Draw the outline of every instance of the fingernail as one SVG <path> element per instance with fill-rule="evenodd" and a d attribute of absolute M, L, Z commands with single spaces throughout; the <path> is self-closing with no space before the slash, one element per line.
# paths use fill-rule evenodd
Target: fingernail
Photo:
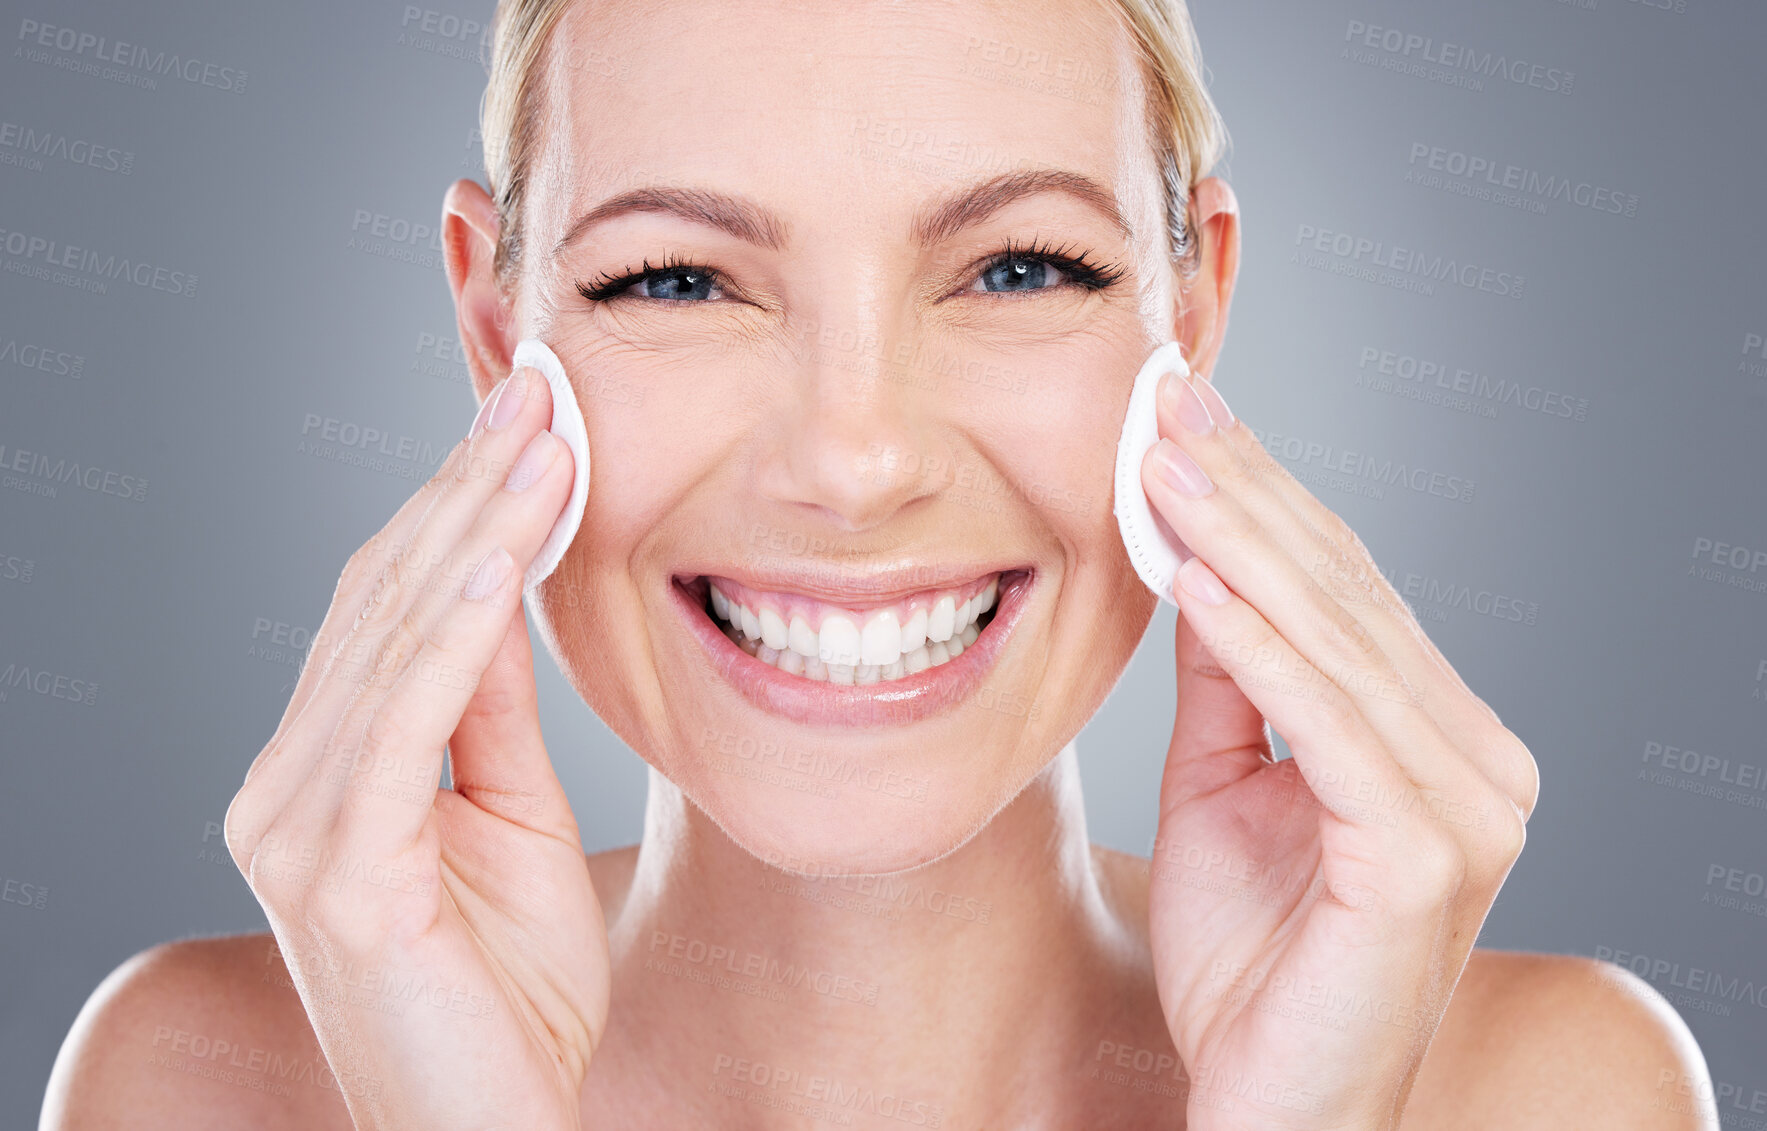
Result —
<path fill-rule="evenodd" d="M 1184 589 L 1207 604 L 1217 606 L 1227 603 L 1231 594 L 1215 573 L 1198 557 L 1191 557 L 1179 568 L 1177 576 Z"/>
<path fill-rule="evenodd" d="M 1213 490 L 1213 486 L 1207 475 L 1191 457 L 1169 439 L 1162 438 L 1153 447 L 1156 475 L 1170 487 L 1182 494 L 1193 497 L 1205 496 Z"/>
<path fill-rule="evenodd" d="M 544 429 L 529 442 L 506 480 L 505 490 L 519 492 L 524 490 L 540 477 L 556 457 L 556 448 L 552 441 L 552 434 Z"/>
<path fill-rule="evenodd" d="M 474 438 L 481 432 L 507 379 L 496 386 L 487 397 L 476 414 L 468 433 L 468 438 Z"/>
<path fill-rule="evenodd" d="M 472 574 L 462 592 L 463 599 L 477 601 L 498 590 L 509 575 L 514 560 L 500 545 L 483 559 Z"/>
<path fill-rule="evenodd" d="M 1214 386 L 1212 379 L 1199 379 L 1193 382 L 1205 403 L 1211 417 L 1222 428 L 1231 428 L 1237 419 Z"/>
<path fill-rule="evenodd" d="M 1214 423 L 1206 406 L 1193 382 L 1185 381 L 1179 383 L 1182 387 L 1175 392 L 1175 410 L 1180 423 L 1186 430 L 1194 434 L 1203 435 L 1213 431 Z"/>
<path fill-rule="evenodd" d="M 525 397 L 528 379 L 528 370 L 524 368 L 515 371 L 503 382 L 487 425 L 489 430 L 497 430 L 505 427 L 514 420 L 519 413 Z"/>

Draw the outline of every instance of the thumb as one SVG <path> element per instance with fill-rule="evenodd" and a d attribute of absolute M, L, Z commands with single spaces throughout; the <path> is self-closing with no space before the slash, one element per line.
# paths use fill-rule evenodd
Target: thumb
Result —
<path fill-rule="evenodd" d="M 533 666 L 533 655 L 524 608 L 517 601 L 501 646 L 481 675 L 479 683 L 449 741 L 452 789 L 487 812 L 536 831 L 577 841 L 577 825 L 547 751 L 541 731 Z"/>
<path fill-rule="evenodd" d="M 1216 660 L 1187 617 L 1180 613 L 1175 634 L 1176 700 L 1173 733 L 1161 785 L 1160 813 L 1162 818 L 1193 797 L 1211 793 L 1254 773 L 1273 756 L 1272 740 L 1263 716 Z"/>

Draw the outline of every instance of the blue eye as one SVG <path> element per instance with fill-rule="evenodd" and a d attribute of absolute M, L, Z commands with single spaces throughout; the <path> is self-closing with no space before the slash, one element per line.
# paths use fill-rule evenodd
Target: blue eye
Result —
<path fill-rule="evenodd" d="M 1047 282 L 1051 275 L 1059 276 L 1060 272 L 1049 261 L 1038 258 L 1021 257 L 997 261 L 984 269 L 979 276 L 977 290 L 990 292 L 1040 290 L 1056 284 Z"/>
<path fill-rule="evenodd" d="M 591 284 L 577 283 L 579 294 L 592 301 L 602 301 L 623 295 L 667 301 L 701 301 L 725 297 L 718 285 L 719 279 L 717 272 L 693 264 L 671 260 L 660 267 L 652 267 L 646 260 L 642 268 L 616 276 L 604 275 Z"/>
<path fill-rule="evenodd" d="M 1096 267 L 1083 257 L 1042 247 L 1020 247 L 1009 242 L 1008 247 L 981 268 L 972 292 L 1007 293 L 1060 289 L 1064 283 L 1088 290 L 1099 290 L 1117 283 L 1127 272 L 1114 266 Z M 670 256 L 662 266 L 652 266 L 646 258 L 641 268 L 616 275 L 603 274 L 591 283 L 576 283 L 577 291 L 586 299 L 598 303 L 626 296 L 668 302 L 702 302 L 725 298 L 722 275 L 717 270 Z"/>

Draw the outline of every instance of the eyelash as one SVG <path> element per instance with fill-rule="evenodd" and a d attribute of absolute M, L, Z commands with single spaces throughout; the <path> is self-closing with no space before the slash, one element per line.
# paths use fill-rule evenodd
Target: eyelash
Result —
<path fill-rule="evenodd" d="M 1099 265 L 1090 260 L 1084 252 L 1075 252 L 1071 244 L 1058 249 L 1039 242 L 1028 246 L 1009 239 L 1006 246 L 979 266 L 977 274 L 985 273 L 1005 263 L 1020 260 L 1044 262 L 1066 275 L 1066 283 L 1032 290 L 1055 290 L 1066 284 L 1078 285 L 1088 290 L 1100 290 L 1114 285 L 1125 276 L 1126 270 L 1114 264 Z M 603 273 L 591 282 L 577 282 L 577 290 L 587 300 L 598 303 L 622 296 L 622 292 L 652 275 L 684 270 L 708 276 L 717 284 L 725 284 L 723 273 L 671 253 L 661 265 L 651 265 L 647 257 L 640 268 L 617 274 Z M 654 302 L 686 302 L 693 300 L 649 299 Z"/>

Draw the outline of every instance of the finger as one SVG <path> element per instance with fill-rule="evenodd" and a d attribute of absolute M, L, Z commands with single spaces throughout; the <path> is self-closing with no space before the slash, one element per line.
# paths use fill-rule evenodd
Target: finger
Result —
<path fill-rule="evenodd" d="M 1176 702 L 1172 736 L 1162 778 L 1160 805 L 1161 819 L 1194 797 L 1210 794 L 1257 771 L 1270 761 L 1273 753 L 1269 730 L 1262 714 L 1204 646 L 1189 618 L 1179 615 L 1175 634 Z"/>
<path fill-rule="evenodd" d="M 343 768 L 354 758 L 353 747 L 336 741 L 350 711 L 357 712 L 352 724 L 359 728 L 422 645 L 407 615 L 424 591 L 459 592 L 469 572 L 491 548 L 485 545 L 462 565 L 456 558 L 460 542 L 488 504 L 502 493 L 507 475 L 528 443 L 551 419 L 550 391 L 542 375 L 527 369 L 521 382 L 511 381 L 497 399 L 515 405 L 514 416 L 493 426 L 489 420 L 446 476 L 438 475 L 433 500 L 399 546 L 391 547 L 366 593 L 337 611 L 352 618 L 317 666 L 319 677 L 295 727 L 268 752 L 254 784 L 255 804 L 275 814 L 313 784 L 327 804 L 333 804 L 347 776 L 323 765 L 329 749 Z"/>
<path fill-rule="evenodd" d="M 1424 705 L 1445 732 L 1465 736 L 1465 754 L 1528 815 L 1533 809 L 1538 793 L 1538 772 L 1531 755 L 1517 737 L 1505 729 L 1495 711 L 1473 691 L 1432 640 L 1354 531 L 1270 455 L 1246 426 L 1223 428 L 1221 435 L 1243 473 L 1236 491 L 1244 504 L 1290 551 L 1327 594 L 1354 614 L 1410 682 L 1422 692 Z M 1188 450 L 1186 430 L 1180 426 L 1168 434 Z"/>
<path fill-rule="evenodd" d="M 1371 638 L 1352 617 L 1320 589 L 1228 490 L 1212 489 L 1200 498 L 1177 490 L 1159 469 L 1168 452 L 1183 460 L 1166 439 L 1154 446 L 1143 468 L 1143 483 L 1151 502 L 1172 528 L 1232 589 L 1258 610 L 1309 665 L 1347 693 L 1416 782 L 1429 785 L 1433 767 L 1405 753 L 1439 745 L 1443 740 L 1432 719 L 1414 706 L 1411 690 Z"/>
<path fill-rule="evenodd" d="M 491 407 L 503 385 L 501 381 L 481 403 L 466 436 L 455 445 L 436 472 L 398 510 L 388 522 L 359 548 L 341 573 L 325 618 L 310 643 L 308 656 L 272 742 L 296 722 L 319 680 L 333 645 L 346 635 L 369 591 L 391 559 L 408 541 L 413 530 L 457 473 L 461 461 L 470 458 L 472 440 L 482 430 Z"/>
<path fill-rule="evenodd" d="M 1395 726 L 1407 725 L 1378 701 L 1421 708 L 1442 733 L 1465 737 L 1454 746 L 1488 780 L 1516 801 L 1530 804 L 1536 787 L 1531 758 L 1440 656 L 1348 526 L 1296 482 L 1237 421 L 1227 428 L 1216 427 L 1195 388 L 1176 380 L 1162 388 L 1161 425 L 1167 442 L 1177 444 L 1220 489 L 1191 507 L 1177 491 L 1166 496 L 1197 521 L 1216 520 L 1236 544 L 1263 543 L 1250 553 L 1216 551 L 1204 556 L 1229 583 L 1275 617 L 1278 628 L 1321 668 Z M 1289 585 L 1300 585 L 1307 595 L 1306 608 L 1279 597 Z M 1257 587 L 1243 569 L 1254 563 L 1266 567 L 1268 586 Z M 1416 780 L 1426 782 L 1429 768 L 1412 760 L 1406 766 Z M 1197 547 L 1172 513 L 1161 512 L 1191 547 Z M 1291 569 L 1266 556 L 1278 553 Z"/>
<path fill-rule="evenodd" d="M 1451 744 L 1422 712 L 1413 712 L 1413 728 L 1389 740 L 1373 722 L 1365 697 L 1353 695 L 1321 672 L 1257 608 L 1227 586 L 1199 552 L 1180 569 L 1175 593 L 1185 618 L 1192 619 L 1205 646 L 1287 741 L 1302 778 L 1322 805 L 1347 821 L 1417 835 L 1427 829 L 1431 844 L 1461 843 L 1469 859 L 1506 870 L 1513 857 L 1482 849 L 1488 836 L 1505 836 L 1517 818 L 1497 790 Z M 1431 776 L 1420 782 L 1409 772 L 1412 765 L 1428 765 Z"/>
<path fill-rule="evenodd" d="M 1323 806 L 1348 824 L 1389 830 L 1398 823 L 1358 798 L 1373 795 L 1408 808 L 1403 802 L 1416 795 L 1412 784 L 1345 692 L 1317 672 L 1252 605 L 1228 589 L 1198 556 L 1181 565 L 1174 592 L 1183 618 L 1191 623 L 1203 647 L 1253 705 L 1287 741 L 1296 764 Z"/>
<path fill-rule="evenodd" d="M 354 748 L 355 722 L 361 720 L 361 751 L 338 811 L 338 834 L 369 855 L 398 850 L 417 836 L 430 816 L 444 749 L 480 688 L 484 674 L 507 638 L 511 620 L 522 618 L 523 573 L 539 549 L 568 498 L 574 470 L 568 447 L 550 432 L 541 432 L 510 474 L 510 486 L 484 509 L 455 556 L 474 567 L 461 569 L 459 583 L 427 587 L 390 639 L 384 671 L 399 671 L 376 701 L 365 695 L 353 703 L 343 725 L 344 749 Z M 423 786 L 420 798 L 399 787 L 407 782 Z M 535 759 L 547 758 L 535 729 Z M 532 709 L 531 666 L 526 697 Z M 323 792 L 309 785 L 316 799 Z"/>
<path fill-rule="evenodd" d="M 525 614 L 512 614 L 502 645 L 483 672 L 476 690 L 448 742 L 452 789 L 487 811 L 534 830 L 578 845 L 580 832 L 544 742 L 539 719 L 532 647 Z"/>

